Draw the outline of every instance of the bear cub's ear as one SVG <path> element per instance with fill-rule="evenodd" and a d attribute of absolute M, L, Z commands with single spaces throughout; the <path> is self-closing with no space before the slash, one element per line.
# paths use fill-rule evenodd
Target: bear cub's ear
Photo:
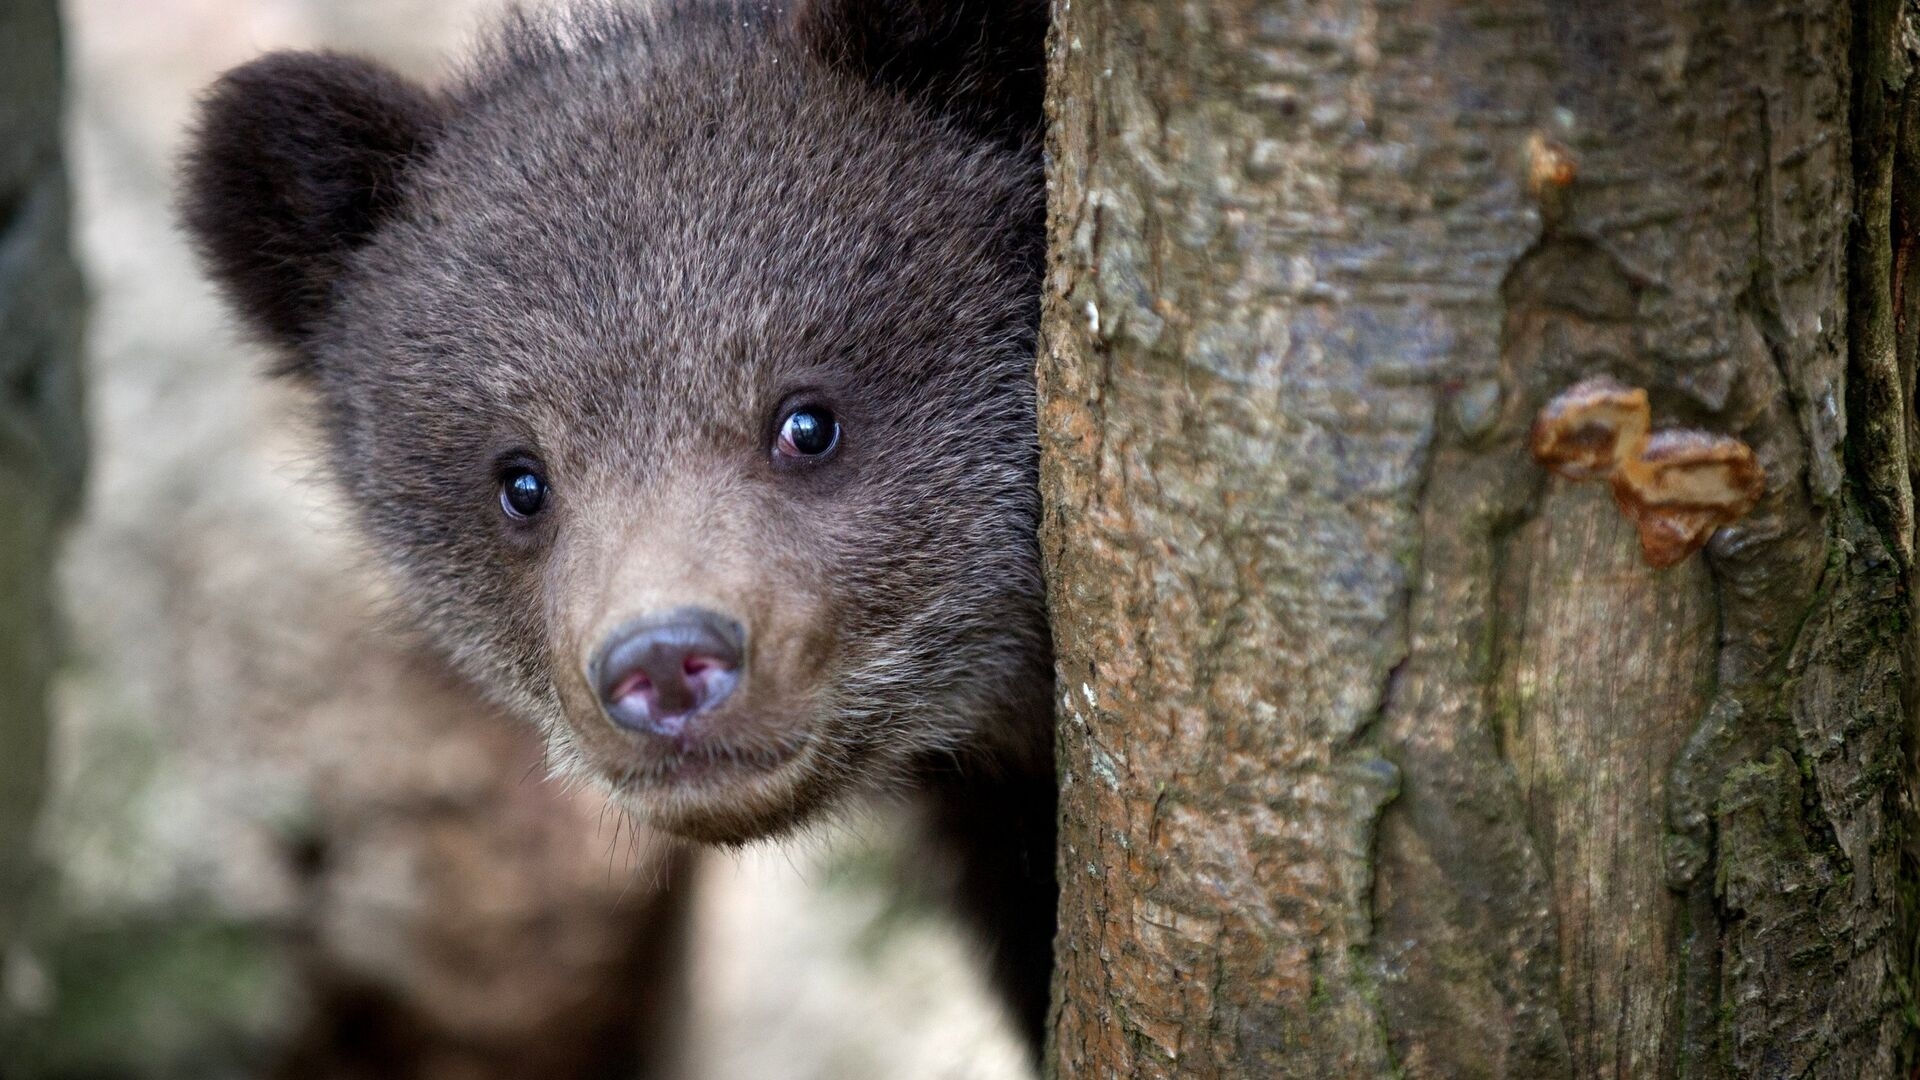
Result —
<path fill-rule="evenodd" d="M 301 347 L 329 305 L 333 282 L 345 255 L 369 238 L 383 217 L 398 205 L 404 172 L 429 143 L 442 120 L 442 104 L 429 92 L 379 64 L 335 54 L 279 51 L 232 70 L 219 79 L 203 99 L 182 166 L 178 210 L 210 274 L 254 330 L 292 355 L 287 371 L 306 369 Z"/>
<path fill-rule="evenodd" d="M 1017 148 L 1036 149 L 1043 122 L 1045 44 L 1049 18 L 1047 0 L 797 0 L 793 17 L 803 39 L 818 57 L 872 83 L 899 91 L 969 129 Z"/>

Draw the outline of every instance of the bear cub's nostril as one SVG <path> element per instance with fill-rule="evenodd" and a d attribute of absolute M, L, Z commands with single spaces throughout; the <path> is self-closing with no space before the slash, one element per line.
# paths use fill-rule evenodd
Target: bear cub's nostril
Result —
<path fill-rule="evenodd" d="M 678 735 L 692 716 L 720 705 L 737 686 L 744 649 L 744 633 L 738 622 L 702 608 L 682 608 L 635 620 L 612 634 L 597 652 L 589 673 L 608 719 L 625 729 L 668 735 Z"/>

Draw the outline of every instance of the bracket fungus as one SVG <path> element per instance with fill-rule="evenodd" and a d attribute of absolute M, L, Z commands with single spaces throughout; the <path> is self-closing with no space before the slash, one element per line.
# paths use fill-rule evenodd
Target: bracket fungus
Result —
<path fill-rule="evenodd" d="M 1616 504 L 1637 529 L 1644 559 L 1655 568 L 1673 566 L 1704 545 L 1716 530 L 1749 514 L 1765 490 L 1765 475 L 1750 447 L 1736 438 L 1688 429 L 1652 430 L 1647 392 L 1598 376 L 1571 386 L 1552 399 L 1537 416 L 1530 438 L 1533 457 L 1552 471 L 1571 480 L 1607 479 Z"/>

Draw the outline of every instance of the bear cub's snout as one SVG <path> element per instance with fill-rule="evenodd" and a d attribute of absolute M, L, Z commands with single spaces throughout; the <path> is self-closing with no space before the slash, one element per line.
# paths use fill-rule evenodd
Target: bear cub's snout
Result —
<path fill-rule="evenodd" d="M 667 737 L 681 737 L 696 714 L 709 713 L 725 703 L 741 678 L 747 649 L 746 634 L 738 621 L 703 608 L 682 608 L 632 621 L 614 633 L 596 650 L 588 678 L 599 691 L 601 704 L 609 720 L 625 730 Z M 724 739 L 724 731 L 708 736 Z"/>

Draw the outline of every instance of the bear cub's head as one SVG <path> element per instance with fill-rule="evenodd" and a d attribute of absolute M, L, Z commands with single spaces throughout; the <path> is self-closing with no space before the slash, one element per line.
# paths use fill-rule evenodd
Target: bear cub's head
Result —
<path fill-rule="evenodd" d="M 783 829 L 857 792 L 896 783 L 930 761 L 1028 766 L 1045 753 L 1049 663 L 1035 533 L 1038 513 L 1032 376 L 1043 210 L 1037 142 L 1044 7 L 1030 0 L 806 0 L 791 10 L 702 5 L 508 19 L 453 89 L 429 91 L 374 63 L 332 54 L 276 53 L 226 74 L 206 96 L 183 170 L 181 214 L 215 281 L 319 404 L 330 465 L 362 530 L 397 569 L 405 603 L 473 678 L 545 726 L 555 766 L 597 780 L 662 828 L 697 839 L 734 843 Z"/>

